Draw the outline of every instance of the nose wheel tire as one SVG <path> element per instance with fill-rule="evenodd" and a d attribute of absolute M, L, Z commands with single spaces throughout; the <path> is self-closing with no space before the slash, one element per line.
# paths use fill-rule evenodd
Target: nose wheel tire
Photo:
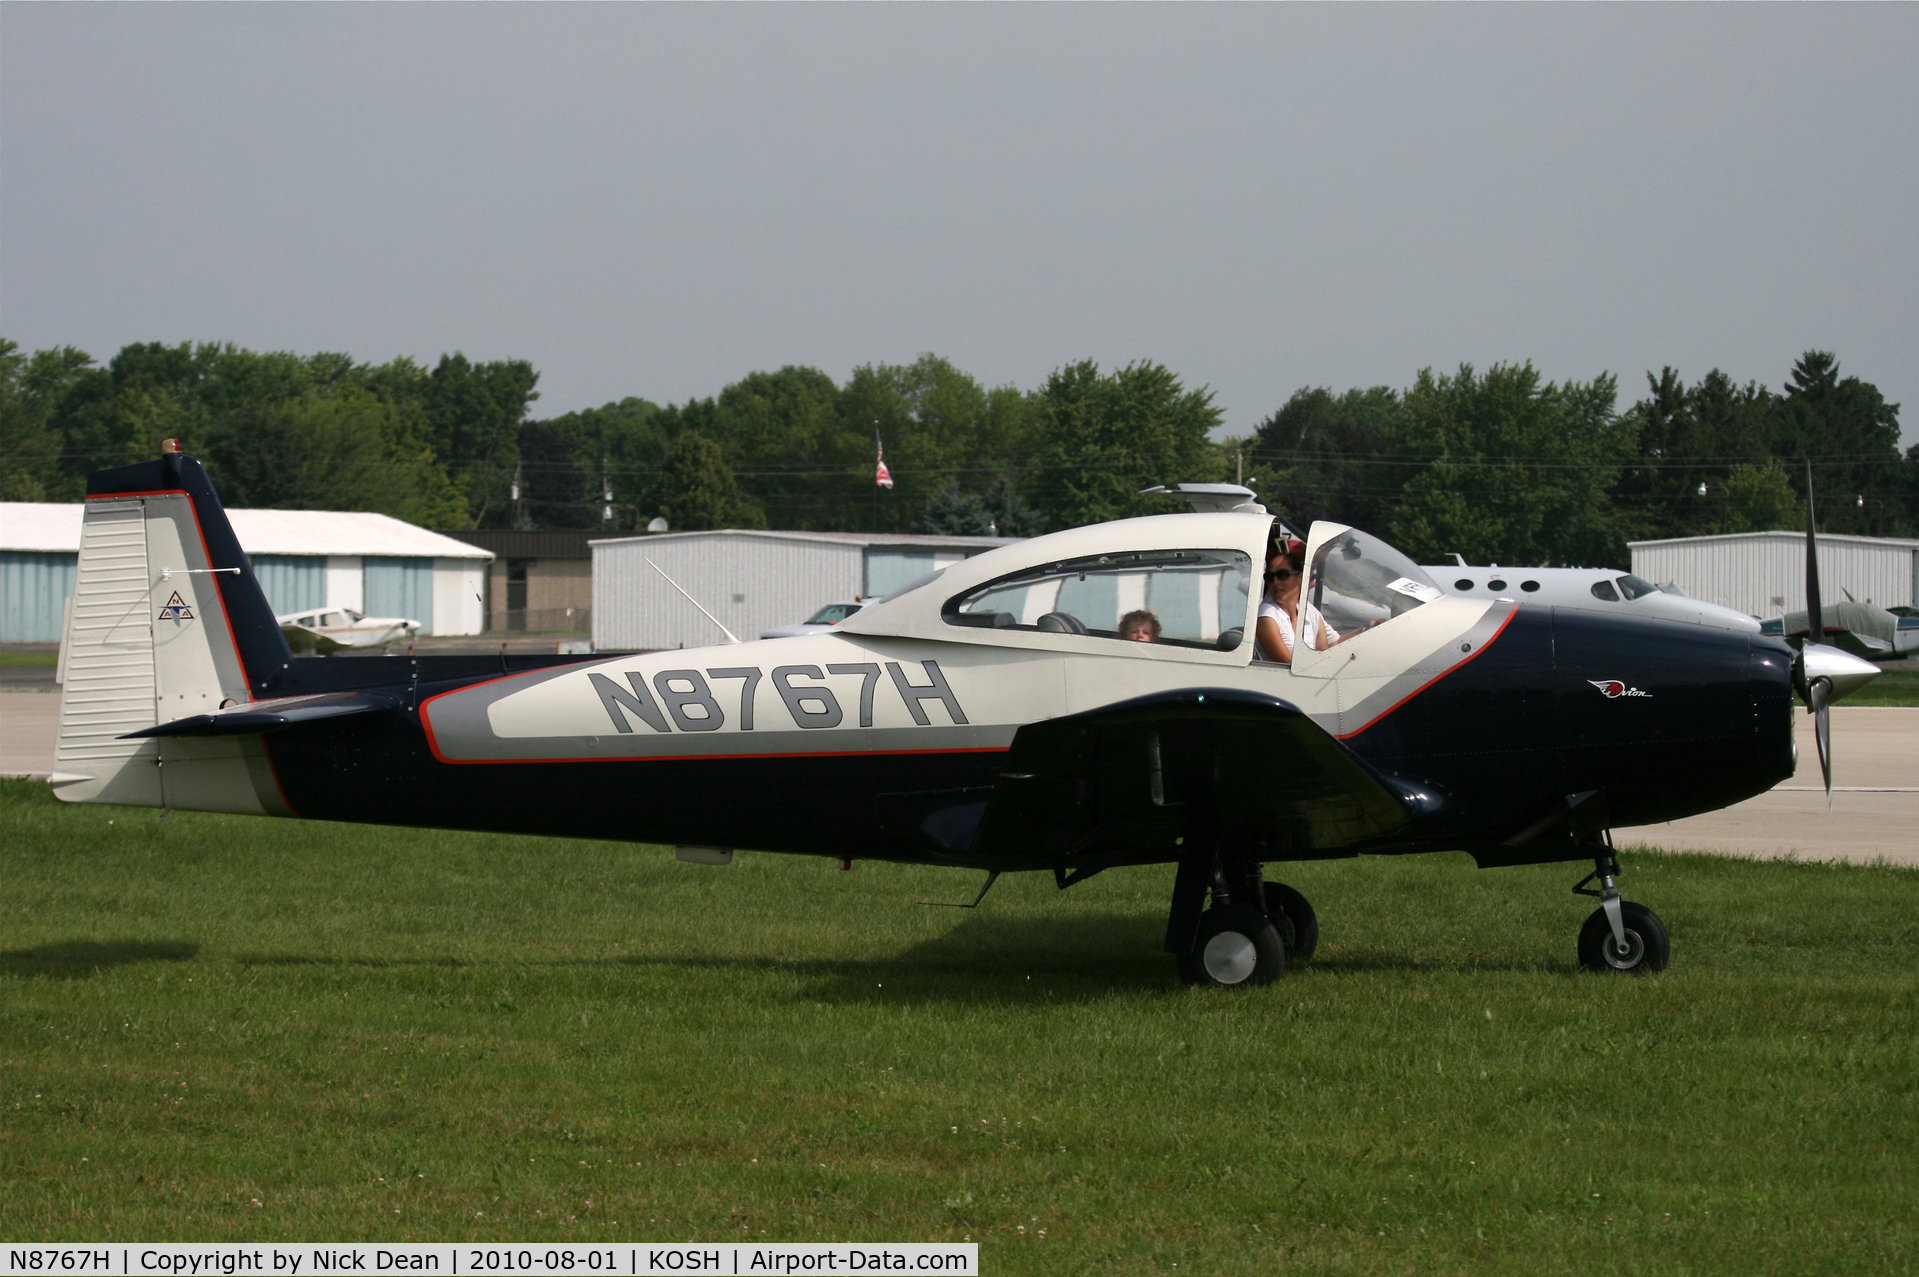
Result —
<path fill-rule="evenodd" d="M 1292 887 L 1277 882 L 1266 882 L 1264 886 L 1266 911 L 1278 929 L 1288 961 L 1301 962 L 1309 960 L 1315 951 L 1319 934 L 1319 928 L 1314 910 L 1304 895 Z"/>
<path fill-rule="evenodd" d="M 1669 962 L 1671 945 L 1666 927 L 1656 913 L 1642 905 L 1627 901 L 1620 904 L 1626 944 L 1622 947 L 1616 939 L 1604 908 L 1594 910 L 1580 930 L 1578 952 L 1581 965 L 1591 971 L 1636 974 L 1663 970 Z"/>
<path fill-rule="evenodd" d="M 1219 987 L 1239 987 L 1268 984 L 1283 974 L 1286 953 L 1277 928 L 1261 911 L 1247 906 L 1235 904 L 1209 908 L 1201 917 L 1197 939 L 1191 953 L 1179 956 L 1179 968 L 1182 978 L 1189 983 Z"/>

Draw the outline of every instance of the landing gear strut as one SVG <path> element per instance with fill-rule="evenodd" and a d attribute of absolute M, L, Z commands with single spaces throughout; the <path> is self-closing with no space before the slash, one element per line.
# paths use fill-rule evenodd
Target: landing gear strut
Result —
<path fill-rule="evenodd" d="M 1283 975 L 1289 951 L 1307 957 L 1317 939 L 1317 923 L 1310 905 L 1297 890 L 1265 881 L 1256 861 L 1224 865 L 1215 854 L 1191 855 L 1179 864 L 1165 946 L 1176 957 L 1182 978 L 1190 983 L 1223 987 L 1236 987 L 1269 983 Z"/>
<path fill-rule="evenodd" d="M 1608 833 L 1605 843 L 1594 848 L 1594 869 L 1573 888 L 1574 893 L 1600 899 L 1600 907 L 1587 918 L 1580 931 L 1578 946 L 1579 961 L 1586 969 L 1599 972 L 1643 973 L 1664 970 L 1670 958 L 1670 939 L 1662 920 L 1650 908 L 1623 899 L 1614 881 L 1621 871 Z M 1586 885 L 1596 880 L 1601 884 L 1597 890 Z"/>

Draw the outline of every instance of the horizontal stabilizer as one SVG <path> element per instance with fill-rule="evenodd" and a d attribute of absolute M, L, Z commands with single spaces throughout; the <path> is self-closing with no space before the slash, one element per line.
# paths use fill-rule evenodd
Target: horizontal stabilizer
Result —
<path fill-rule="evenodd" d="M 316 722 L 390 713 L 402 704 L 396 697 L 363 692 L 346 692 L 259 702 L 211 714 L 196 715 L 126 734 L 122 739 L 161 737 L 198 737 L 260 734 Z"/>

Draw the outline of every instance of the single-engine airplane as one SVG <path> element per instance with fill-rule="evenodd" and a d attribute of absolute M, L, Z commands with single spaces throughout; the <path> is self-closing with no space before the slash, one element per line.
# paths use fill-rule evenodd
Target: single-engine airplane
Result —
<path fill-rule="evenodd" d="M 367 617 L 355 610 L 322 608 L 302 613 L 277 616 L 276 621 L 291 650 L 300 655 L 330 655 L 347 649 L 377 649 L 414 636 L 422 626 L 420 622 L 404 618 Z"/>
<path fill-rule="evenodd" d="M 319 819 L 678 843 L 691 858 L 725 859 L 729 848 L 967 867 L 1051 872 L 1062 889 L 1116 865 L 1174 864 L 1165 946 L 1188 982 L 1225 986 L 1267 983 L 1317 945 L 1312 905 L 1263 867 L 1307 859 L 1465 849 L 1484 867 L 1576 860 L 1594 865 L 1575 890 L 1600 900 L 1578 937 L 1581 962 L 1600 971 L 1658 970 L 1670 954 L 1666 928 L 1648 907 L 1621 899 L 1609 828 L 1675 819 L 1740 801 L 1793 774 L 1792 689 L 1817 710 L 1827 755 L 1825 704 L 1875 676 L 1877 667 L 1835 650 L 1746 633 L 1448 594 L 1405 556 L 1362 530 L 1319 521 L 1307 533 L 1304 595 L 1346 639 L 1320 651 L 1299 640 L 1291 666 L 1256 660 L 1252 635 L 1275 517 L 1252 510 L 1151 516 L 1076 528 L 998 548 L 917 580 L 818 635 L 592 658 L 422 657 L 343 661 L 292 656 L 201 466 L 173 446 L 161 458 L 90 476 L 53 784 L 62 799 Z M 1121 617 L 1139 609 L 1157 614 L 1157 642 L 1120 641 Z"/>

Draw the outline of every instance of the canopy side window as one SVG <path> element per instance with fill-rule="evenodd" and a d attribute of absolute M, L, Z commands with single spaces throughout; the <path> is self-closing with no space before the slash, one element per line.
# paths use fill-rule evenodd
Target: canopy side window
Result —
<path fill-rule="evenodd" d="M 1119 640 L 1122 620 L 1135 612 L 1149 612 L 1160 627 L 1157 642 L 1211 650 L 1237 650 L 1245 641 L 1244 627 L 1252 578 L 1252 561 L 1241 551 L 1180 549 L 1125 552 L 1054 561 L 1001 577 L 947 601 L 941 613 L 946 623 L 955 626 L 1075 634 Z"/>
<path fill-rule="evenodd" d="M 1327 627 L 1343 641 L 1442 597 L 1443 591 L 1404 554 L 1372 535 L 1350 528 L 1317 547 L 1310 565 L 1307 596 Z M 1491 588 L 1500 588 L 1504 583 L 1494 582 Z"/>

